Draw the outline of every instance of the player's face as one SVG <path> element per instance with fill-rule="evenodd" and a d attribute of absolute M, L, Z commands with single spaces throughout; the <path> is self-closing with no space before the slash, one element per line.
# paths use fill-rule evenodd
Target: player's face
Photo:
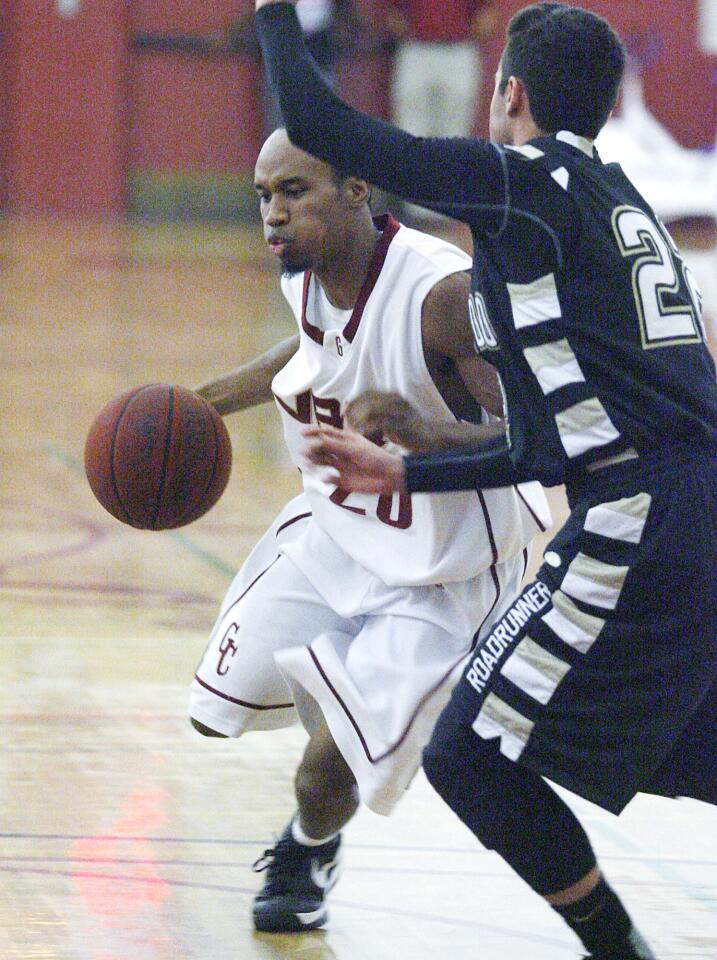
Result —
<path fill-rule="evenodd" d="M 345 218 L 344 194 L 330 167 L 293 146 L 283 131 L 276 131 L 267 141 L 261 151 L 255 167 L 255 187 L 258 193 L 265 238 L 271 251 L 280 261 L 284 272 L 294 274 L 310 268 L 318 272 L 333 258 L 340 255 Z"/>

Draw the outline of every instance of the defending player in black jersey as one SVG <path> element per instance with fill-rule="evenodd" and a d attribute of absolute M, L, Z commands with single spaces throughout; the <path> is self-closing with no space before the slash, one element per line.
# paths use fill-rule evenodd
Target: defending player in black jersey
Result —
<path fill-rule="evenodd" d="M 527 7 L 511 20 L 491 106 L 491 140 L 422 140 L 348 109 L 324 87 L 302 50 L 300 33 L 290 4 L 258 0 L 258 22 L 267 67 L 281 100 L 290 136 L 298 146 L 407 199 L 448 213 L 469 223 L 475 243 L 471 312 L 477 348 L 500 372 L 506 400 L 508 436 L 489 447 L 397 460 L 351 431 L 325 430 L 315 437 L 312 458 L 337 467 L 344 488 L 386 492 L 402 485 L 413 491 L 489 487 L 526 479 L 566 485 L 572 513 L 549 547 L 537 576 L 474 655 L 441 718 L 423 760 L 431 784 L 484 844 L 495 850 L 568 921 L 595 960 L 653 957 L 602 876 L 584 830 L 542 775 L 618 814 L 638 791 L 717 801 L 715 742 L 717 713 L 717 384 L 705 339 L 696 284 L 660 221 L 616 165 L 603 166 L 592 142 L 613 109 L 625 65 L 622 45 L 605 20 L 578 8 L 550 2 Z M 361 400 L 347 414 L 358 426 L 405 442 L 389 401 Z"/>

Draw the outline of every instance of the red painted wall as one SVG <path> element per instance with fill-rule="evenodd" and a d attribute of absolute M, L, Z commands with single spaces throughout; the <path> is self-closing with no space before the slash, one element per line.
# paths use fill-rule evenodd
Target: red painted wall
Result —
<path fill-rule="evenodd" d="M 9 10 L 9 0 L 0 0 L 0 209 L 5 208 L 7 204 L 7 178 L 9 162 L 8 102 L 9 64 L 9 59 L 12 48 L 12 44 L 9 34 L 10 21 Z"/>
<path fill-rule="evenodd" d="M 207 59 L 169 54 L 137 54 L 133 62 L 131 92 L 133 118 L 130 149 L 131 166 L 143 168 L 179 167 L 217 170 L 250 169 L 262 138 L 257 66 L 250 61 Z M 710 147 L 717 137 L 717 59 L 699 52 L 697 34 L 697 0 L 676 0 L 658 5 L 652 0 L 581 0 L 582 5 L 608 17 L 642 60 L 647 104 L 656 116 L 687 147 Z M 131 6 L 134 29 L 197 32 L 225 26 L 236 12 L 235 5 L 227 0 L 205 7 L 201 0 L 144 0 Z M 390 110 L 388 99 L 390 65 L 376 60 L 342 64 L 340 86 L 344 96 L 355 105 L 374 114 L 386 116 Z M 485 91 L 476 116 L 476 131 L 485 134 L 493 74 L 503 45 L 505 27 L 510 16 L 525 5 L 525 0 L 496 0 L 501 14 L 496 35 L 485 51 Z M 359 0 L 360 7 L 380 9 L 382 0 Z M 252 3 L 244 0 L 240 12 L 251 12 Z"/>
<path fill-rule="evenodd" d="M 11 209 L 23 212 L 69 211 L 92 214 L 114 213 L 123 209 L 126 166 L 126 101 L 125 78 L 127 25 L 124 0 L 80 0 L 76 16 L 64 17 L 59 14 L 55 0 L 13 0 L 8 36 L 11 43 L 8 109 L 8 202 Z"/>
<path fill-rule="evenodd" d="M 129 84 L 131 111 L 129 162 L 132 169 L 179 169 L 220 171 L 251 170 L 263 137 L 262 101 L 260 65 L 248 57 L 145 51 L 138 50 L 132 55 Z M 200 0 L 143 0 L 132 4 L 130 25 L 132 32 L 199 35 L 223 31 L 237 17 L 253 14 L 253 0 L 245 0 L 239 5 L 233 0 L 218 0 L 210 6 L 203 5 Z M 341 91 L 355 106 L 380 114 L 386 111 L 388 66 L 384 61 L 369 60 L 342 64 L 339 70 Z"/>
<path fill-rule="evenodd" d="M 252 167 L 261 135 L 260 111 L 257 96 L 257 72 L 251 61 L 244 58 L 215 55 L 205 56 L 170 52 L 134 51 L 131 60 L 129 94 L 131 119 L 129 135 L 129 164 L 132 169 L 175 169 L 228 172 Z M 130 6 L 130 30 L 134 33 L 205 35 L 213 30 L 221 34 L 237 16 L 252 14 L 253 0 L 214 0 L 210 5 L 197 0 L 136 0 Z"/>
<path fill-rule="evenodd" d="M 225 172 L 252 168 L 256 155 L 256 146 L 261 138 L 261 120 L 257 102 L 256 72 L 251 63 L 234 58 L 205 58 L 172 53 L 145 52 L 134 59 L 130 77 L 131 118 L 129 148 L 129 165 L 131 169 L 171 169 Z"/>
<path fill-rule="evenodd" d="M 201 33 L 224 29 L 236 15 L 252 13 L 253 0 L 85 0 L 80 0 L 77 16 L 64 19 L 57 14 L 57 0 L 0 0 L 2 39 L 0 71 L 0 203 L 20 211 L 64 210 L 98 213 L 122 211 L 128 169 L 234 171 L 251 169 L 262 138 L 258 66 L 246 58 L 133 51 L 131 32 Z M 659 4 L 651 0 L 581 0 L 582 5 L 608 16 L 643 61 L 646 99 L 652 112 L 687 147 L 710 147 L 717 137 L 717 58 L 698 51 L 698 0 L 674 0 Z M 349 101 L 370 113 L 387 116 L 390 67 L 384 60 L 342 64 L 340 88 Z M 485 51 L 485 94 L 476 119 L 476 131 L 486 133 L 489 95 L 507 20 L 526 0 L 496 0 L 502 14 L 497 34 Z M 356 0 L 361 7 L 379 9 L 383 0 Z"/>

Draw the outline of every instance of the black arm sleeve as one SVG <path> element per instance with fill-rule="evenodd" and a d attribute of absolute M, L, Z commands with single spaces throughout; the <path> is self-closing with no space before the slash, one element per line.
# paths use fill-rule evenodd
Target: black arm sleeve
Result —
<path fill-rule="evenodd" d="M 278 95 L 289 137 L 294 144 L 347 174 L 354 175 L 408 200 L 439 210 L 491 232 L 498 229 L 503 220 L 507 197 L 505 159 L 502 151 L 487 140 L 451 138 L 417 138 L 387 123 L 355 111 L 339 100 L 319 75 L 306 51 L 299 22 L 292 5 L 280 3 L 261 7 L 256 16 L 257 31 L 271 85 Z"/>
<path fill-rule="evenodd" d="M 410 455 L 404 458 L 407 488 L 411 493 L 428 492 L 448 492 L 473 489 L 502 487 L 532 479 L 520 476 L 511 459 L 504 438 L 486 444 L 482 449 L 472 452 L 462 452 L 422 455 Z"/>

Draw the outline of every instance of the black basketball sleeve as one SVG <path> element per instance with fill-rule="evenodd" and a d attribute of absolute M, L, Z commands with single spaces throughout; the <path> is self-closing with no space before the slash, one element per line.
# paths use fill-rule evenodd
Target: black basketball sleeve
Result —
<path fill-rule="evenodd" d="M 357 176 L 403 198 L 444 212 L 489 232 L 499 229 L 504 217 L 507 195 L 505 159 L 502 151 L 485 139 L 417 138 L 392 125 L 354 110 L 337 98 L 315 68 L 306 50 L 298 19 L 291 4 L 279 3 L 261 7 L 256 16 L 257 30 L 270 83 L 278 96 L 289 137 L 294 144 L 345 173 Z"/>
<path fill-rule="evenodd" d="M 485 444 L 480 450 L 466 452 L 446 452 L 437 454 L 411 455 L 404 457 L 407 487 L 410 493 L 431 492 L 452 492 L 462 490 L 503 487 L 534 479 L 530 476 L 521 476 L 510 456 L 505 437 Z"/>

